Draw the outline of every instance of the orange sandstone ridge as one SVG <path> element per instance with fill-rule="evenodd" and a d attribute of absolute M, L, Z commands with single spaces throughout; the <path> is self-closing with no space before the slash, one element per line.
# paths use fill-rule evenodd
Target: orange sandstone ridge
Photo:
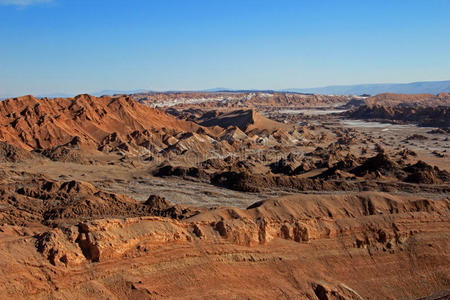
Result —
<path fill-rule="evenodd" d="M 93 146 L 99 144 L 112 133 L 124 136 L 131 133 L 148 129 L 162 129 L 178 131 L 194 131 L 201 127 L 192 123 L 177 119 L 158 110 L 139 104 L 127 96 L 112 97 L 104 96 L 99 98 L 88 95 L 79 95 L 73 98 L 39 99 L 32 96 L 27 96 L 10 99 L 0 102 L 0 140 L 28 150 L 49 148 L 70 142 L 73 138 L 79 137 L 83 145 Z"/>

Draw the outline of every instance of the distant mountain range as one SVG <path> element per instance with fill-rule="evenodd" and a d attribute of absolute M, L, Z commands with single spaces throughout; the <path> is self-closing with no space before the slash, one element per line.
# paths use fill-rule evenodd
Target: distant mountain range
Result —
<path fill-rule="evenodd" d="M 340 85 L 311 88 L 294 88 L 278 90 L 266 90 L 244 89 L 215 88 L 202 90 L 199 92 L 272 92 L 276 91 L 281 92 L 286 92 L 310 94 L 356 95 L 360 95 L 364 94 L 373 95 L 384 93 L 411 94 L 425 94 L 423 93 L 437 94 L 443 92 L 450 93 L 450 80 L 445 81 L 427 81 L 407 83 L 362 84 L 354 85 Z"/>
<path fill-rule="evenodd" d="M 151 90 L 143 89 L 138 89 L 134 90 L 125 91 L 117 90 L 105 90 L 98 92 L 94 92 L 90 94 L 98 97 L 104 95 L 108 95 L 127 94 L 132 94 L 148 92 L 152 92 Z"/>
<path fill-rule="evenodd" d="M 355 95 L 360 95 L 365 94 L 374 95 L 384 93 L 413 94 L 421 94 L 426 93 L 437 94 L 441 92 L 450 93 L 450 80 L 445 81 L 427 81 L 407 83 L 393 83 L 346 85 L 340 85 L 311 88 L 295 88 L 276 90 L 280 92 L 286 92 L 312 94 Z M 117 90 L 106 90 L 99 92 L 93 92 L 90 94 L 95 96 L 121 94 L 130 94 L 148 92 L 158 92 L 145 89 L 138 89 L 136 90 L 123 91 Z M 274 90 L 237 89 L 219 88 L 213 88 L 191 92 L 274 92 Z M 37 97 L 46 97 L 50 98 L 75 96 L 75 94 L 54 93 L 54 94 L 37 95 Z M 6 95 L 0 95 L 0 99 L 11 97 Z"/>
<path fill-rule="evenodd" d="M 323 94 L 346 95 L 358 95 L 365 94 L 374 95 L 384 93 L 413 94 L 419 94 L 426 93 L 437 94 L 441 92 L 445 92 L 450 93 L 450 80 L 446 81 L 428 81 L 407 83 L 379 84 L 370 84 L 348 85 L 328 86 L 324 87 L 299 89 L 297 88 L 287 89 L 281 90 L 287 92 L 308 93 Z"/>

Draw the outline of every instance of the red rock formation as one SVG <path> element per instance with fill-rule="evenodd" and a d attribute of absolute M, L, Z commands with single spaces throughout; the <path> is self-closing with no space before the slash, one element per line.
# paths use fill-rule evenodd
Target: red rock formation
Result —
<path fill-rule="evenodd" d="M 126 96 L 116 97 L 104 97 L 98 98 L 88 95 L 80 95 L 73 98 L 45 99 L 38 99 L 32 96 L 26 96 L 7 100 L 0 102 L 0 141 L 5 141 L 11 144 L 28 150 L 49 148 L 70 142 L 73 138 L 78 137 L 83 145 L 97 146 L 110 134 L 115 133 L 123 138 L 132 132 L 155 128 L 179 131 L 189 131 L 196 130 L 199 126 L 185 121 L 179 120 L 162 112 L 140 104 Z"/>

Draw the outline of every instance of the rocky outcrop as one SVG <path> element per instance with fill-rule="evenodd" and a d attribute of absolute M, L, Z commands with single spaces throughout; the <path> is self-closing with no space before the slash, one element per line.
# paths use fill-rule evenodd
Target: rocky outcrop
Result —
<path fill-rule="evenodd" d="M 365 105 L 346 113 L 347 116 L 354 119 L 361 119 L 386 122 L 409 123 L 413 123 L 422 126 L 447 128 L 450 127 L 450 113 L 449 106 L 438 106 L 434 107 L 428 106 L 425 107 L 421 106 L 417 107 L 413 106 L 385 106 L 377 104 L 371 106 Z"/>
<path fill-rule="evenodd" d="M 0 162 L 18 162 L 30 159 L 34 158 L 33 157 L 32 153 L 29 152 L 25 150 L 14 146 L 6 142 L 0 142 Z"/>
<path fill-rule="evenodd" d="M 234 126 L 238 127 L 241 131 L 247 132 L 253 129 L 264 130 L 268 130 L 271 132 L 277 129 L 283 128 L 287 128 L 286 124 L 279 123 L 272 120 L 266 118 L 260 115 L 250 108 L 249 110 L 239 110 L 228 112 L 220 113 L 209 118 L 207 114 L 200 119 L 200 124 L 204 126 L 218 126 L 223 128 L 227 128 L 230 126 Z"/>
<path fill-rule="evenodd" d="M 422 106 L 426 107 L 447 106 L 450 104 L 450 94 L 443 92 L 437 95 L 429 94 L 401 94 L 385 93 L 376 95 L 368 98 L 364 101 L 367 105 L 371 106 L 376 105 L 391 106 L 395 106 L 399 105 L 404 106 Z"/>
<path fill-rule="evenodd" d="M 422 161 L 418 161 L 417 163 L 409 166 L 404 169 L 409 174 L 405 180 L 405 181 L 414 183 L 437 184 L 441 184 L 445 182 L 450 182 L 450 175 L 446 170 L 441 170 L 435 166 L 433 167 Z"/>

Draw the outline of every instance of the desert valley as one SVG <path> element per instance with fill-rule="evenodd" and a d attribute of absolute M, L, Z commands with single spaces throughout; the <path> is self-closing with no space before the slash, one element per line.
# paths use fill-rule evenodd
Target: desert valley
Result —
<path fill-rule="evenodd" d="M 77 299 L 217 299 L 449 299 L 450 239 L 450 94 L 381 94 L 373 96 L 341 96 L 265 91 L 217 92 L 153 92 L 97 97 L 85 94 L 70 98 L 37 98 L 29 95 L 0 101 L 0 298 Z"/>

